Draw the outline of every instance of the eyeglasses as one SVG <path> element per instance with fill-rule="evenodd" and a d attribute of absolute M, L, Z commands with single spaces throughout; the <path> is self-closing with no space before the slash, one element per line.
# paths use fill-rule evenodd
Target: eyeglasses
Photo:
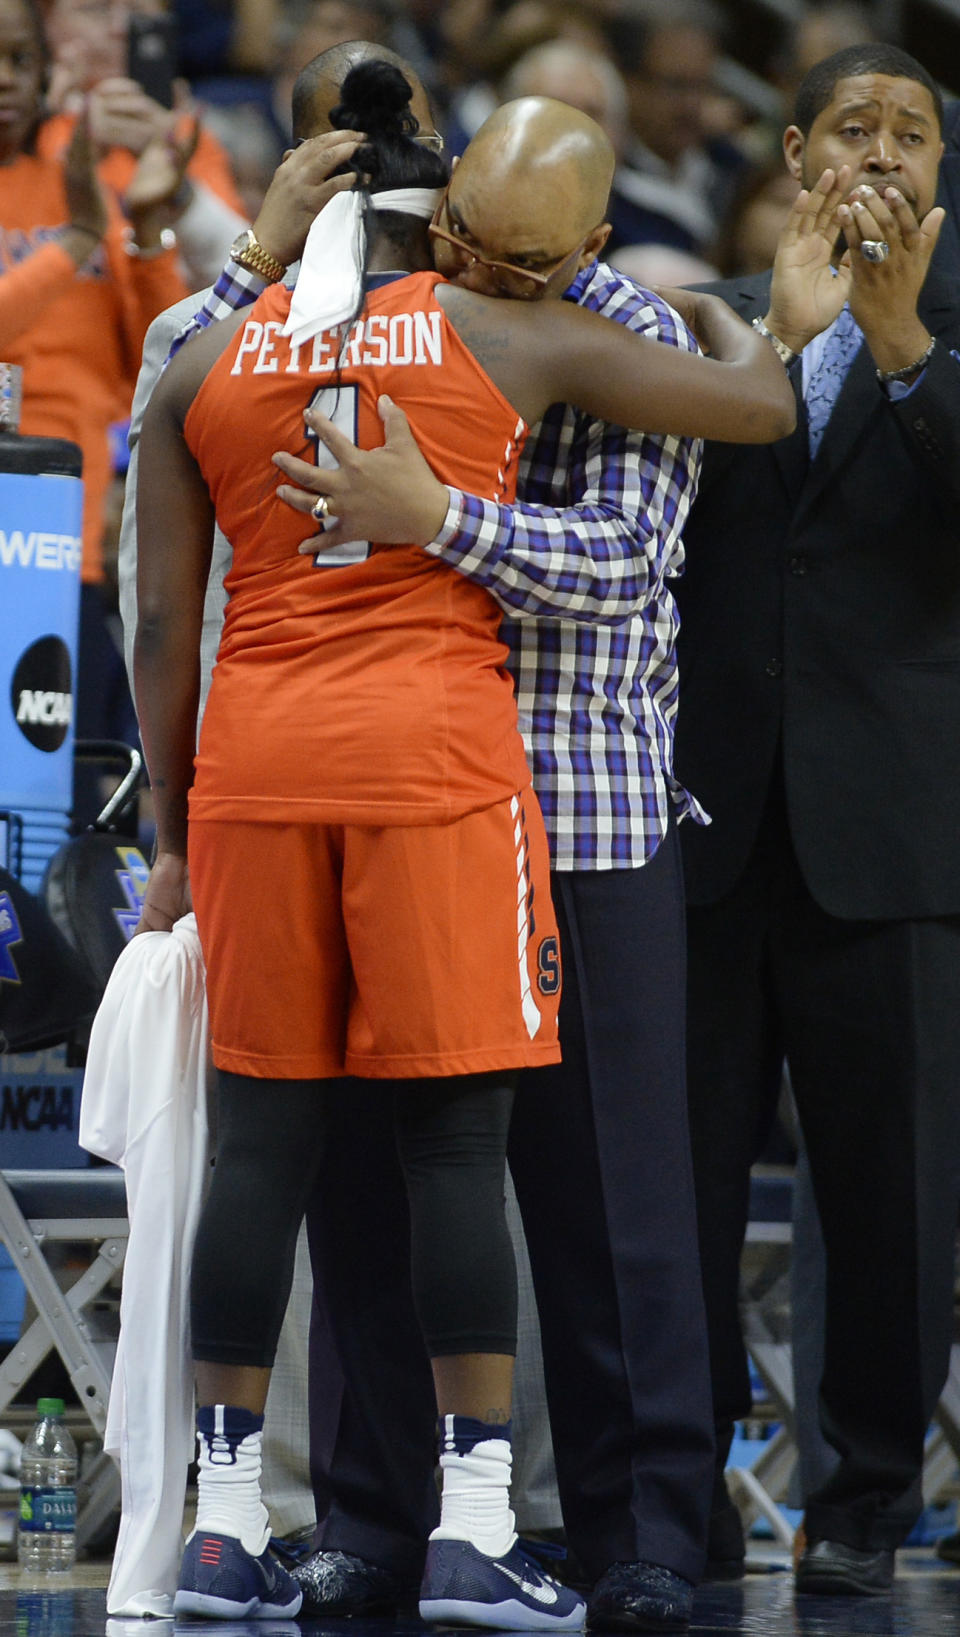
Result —
<path fill-rule="evenodd" d="M 584 248 L 588 236 L 543 272 L 525 269 L 511 263 L 492 259 L 475 250 L 461 237 L 439 226 L 439 219 L 447 204 L 447 191 L 445 190 L 427 230 L 431 239 L 444 241 L 456 251 L 466 270 L 475 265 L 488 269 L 497 276 L 502 293 L 520 299 L 529 299 L 541 293 L 560 269 Z"/>

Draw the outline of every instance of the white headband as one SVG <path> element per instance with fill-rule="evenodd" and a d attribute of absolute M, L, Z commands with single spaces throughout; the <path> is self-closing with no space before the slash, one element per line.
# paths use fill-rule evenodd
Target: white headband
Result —
<path fill-rule="evenodd" d="M 406 188 L 386 191 L 368 196 L 375 211 L 392 211 L 414 215 L 431 221 L 444 190 L 425 188 Z"/>
<path fill-rule="evenodd" d="M 281 332 L 299 347 L 315 335 L 348 319 L 357 311 L 361 299 L 365 241 L 362 194 L 352 190 L 335 194 L 315 219 L 309 230 L 287 320 Z M 373 209 L 414 215 L 426 220 L 431 219 L 442 196 L 441 189 L 410 188 L 390 190 L 369 196 Z"/>

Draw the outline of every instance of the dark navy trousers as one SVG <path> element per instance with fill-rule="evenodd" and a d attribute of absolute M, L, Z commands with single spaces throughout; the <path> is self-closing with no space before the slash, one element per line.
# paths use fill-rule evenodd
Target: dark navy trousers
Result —
<path fill-rule="evenodd" d="M 684 1059 L 685 935 L 681 873 L 674 825 L 655 855 L 642 869 L 555 873 L 551 879 L 563 949 L 562 1064 L 521 1074 L 511 1129 L 509 1159 L 524 1223 L 541 1323 L 547 1397 L 568 1546 L 591 1582 L 615 1561 L 650 1560 L 695 1581 L 702 1571 L 713 1471 L 713 1429 L 686 1106 Z M 435 1406 L 429 1364 L 413 1312 L 409 1275 L 409 1227 L 383 1085 L 345 1081 L 331 1120 L 330 1158 L 307 1215 L 317 1292 L 311 1338 L 311 1459 L 318 1512 L 317 1545 L 351 1551 L 415 1580 L 438 1511 L 434 1475 Z"/>

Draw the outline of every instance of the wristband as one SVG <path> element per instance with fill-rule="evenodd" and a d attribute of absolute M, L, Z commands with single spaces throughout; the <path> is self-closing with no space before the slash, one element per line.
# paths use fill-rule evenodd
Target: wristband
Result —
<path fill-rule="evenodd" d="M 908 384 L 911 378 L 926 367 L 935 349 L 936 339 L 932 338 L 927 348 L 919 358 L 912 363 L 901 368 L 889 371 L 876 370 L 877 380 L 884 384 L 895 382 Z"/>
<path fill-rule="evenodd" d="M 127 254 L 133 258 L 140 260 L 150 260 L 176 247 L 177 241 L 175 232 L 170 228 L 164 228 L 161 232 L 158 244 L 146 247 L 141 247 L 131 234 L 124 238 L 124 248 Z"/>
<path fill-rule="evenodd" d="M 769 329 L 761 317 L 755 317 L 752 321 L 752 328 L 759 334 L 768 340 L 783 363 L 785 367 L 789 367 L 799 355 Z"/>

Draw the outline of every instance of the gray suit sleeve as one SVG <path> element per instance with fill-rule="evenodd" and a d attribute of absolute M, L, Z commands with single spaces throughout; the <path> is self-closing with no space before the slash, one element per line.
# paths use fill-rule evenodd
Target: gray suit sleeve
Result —
<path fill-rule="evenodd" d="M 204 183 L 193 180 L 191 201 L 176 223 L 177 239 L 181 257 L 187 268 L 189 286 L 210 285 L 216 280 L 228 255 L 233 241 L 241 231 L 251 224 L 225 203 Z"/>
<path fill-rule="evenodd" d="M 204 302 L 210 291 L 204 290 L 181 301 L 158 316 L 148 328 L 132 407 L 129 438 L 130 452 L 118 551 L 119 600 L 124 639 L 124 657 L 132 693 L 133 689 L 133 646 L 137 620 L 137 547 L 136 496 L 140 433 L 145 410 L 174 338 Z M 223 580 L 232 559 L 232 547 L 218 528 L 214 537 L 211 565 L 205 601 L 201 647 L 201 718 L 217 651 L 226 599 Z"/>

